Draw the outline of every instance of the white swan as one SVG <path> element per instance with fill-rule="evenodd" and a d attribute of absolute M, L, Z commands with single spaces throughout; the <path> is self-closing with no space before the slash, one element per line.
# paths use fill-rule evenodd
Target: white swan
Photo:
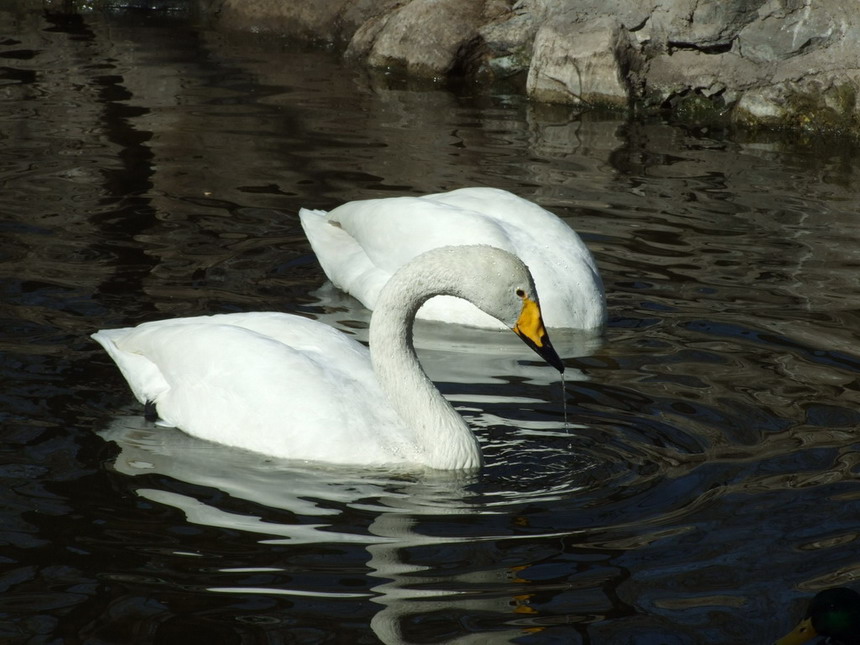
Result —
<path fill-rule="evenodd" d="M 282 313 L 253 312 L 156 321 L 133 328 L 100 331 L 92 335 L 116 362 L 138 400 L 151 408 L 153 402 L 161 420 L 199 438 L 278 457 L 343 464 L 415 464 L 440 469 L 477 468 L 483 461 L 477 440 L 463 419 L 443 397 L 419 366 L 410 334 L 417 310 L 429 298 L 442 294 L 467 299 L 512 329 L 533 349 L 561 372 L 564 368 L 546 334 L 532 278 L 524 264 L 510 253 L 484 245 L 439 248 L 423 254 L 397 271 L 380 294 L 370 325 L 370 351 L 344 334 L 322 323 Z"/>
<path fill-rule="evenodd" d="M 474 244 L 486 244 L 512 252 L 529 267 L 541 296 L 544 319 L 548 328 L 596 329 L 606 322 L 606 308 L 603 284 L 592 256 L 578 235 L 564 221 L 537 205 L 504 190 L 482 187 L 472 187 L 434 195 L 353 201 L 342 205 L 329 212 L 303 209 L 299 213 L 302 226 L 325 273 L 334 285 L 355 297 L 368 309 L 375 309 L 382 287 L 398 268 L 424 251 L 442 246 Z M 451 298 L 435 298 L 421 309 L 418 318 L 500 329 L 499 323 L 467 302 Z"/>

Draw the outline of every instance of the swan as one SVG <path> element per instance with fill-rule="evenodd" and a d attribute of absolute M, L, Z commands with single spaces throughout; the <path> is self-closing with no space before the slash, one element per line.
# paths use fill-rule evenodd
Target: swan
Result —
<path fill-rule="evenodd" d="M 371 318 L 369 334 L 370 350 L 329 325 L 293 315 L 275 312 L 234 313 L 147 322 L 136 327 L 98 331 L 92 335 L 116 363 L 137 399 L 165 423 L 196 437 L 276 457 L 339 464 L 384 465 L 409 464 L 436 469 L 473 469 L 483 464 L 479 442 L 463 419 L 429 380 L 417 360 L 411 332 L 416 313 L 425 301 L 440 294 L 467 299 L 509 327 L 551 365 L 563 373 L 564 367 L 545 330 L 535 285 L 526 266 L 512 254 L 483 244 L 432 249 L 399 268 L 381 291 Z"/>
<path fill-rule="evenodd" d="M 401 197 L 352 201 L 327 212 L 302 208 L 299 213 L 301 225 L 325 273 L 335 286 L 352 295 L 371 311 L 377 307 L 382 288 L 399 267 L 426 250 L 449 245 L 486 244 L 509 251 L 520 258 L 531 270 L 542 300 L 543 315 L 548 328 L 596 329 L 606 322 L 606 309 L 604 288 L 594 259 L 576 232 L 555 215 L 535 204 L 504 190 L 486 187 L 470 187 L 449 192 L 416 197 Z M 419 318 L 486 328 L 501 328 L 500 323 L 467 302 L 444 296 L 428 302 L 418 314 Z"/>

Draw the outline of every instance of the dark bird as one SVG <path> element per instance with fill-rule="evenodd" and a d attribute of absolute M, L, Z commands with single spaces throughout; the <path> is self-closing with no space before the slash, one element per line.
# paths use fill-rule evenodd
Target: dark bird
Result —
<path fill-rule="evenodd" d="M 804 618 L 793 631 L 777 641 L 775 645 L 797 645 L 808 642 L 817 637 L 828 637 L 828 645 L 860 645 L 860 594 L 848 588 L 840 587 L 822 591 L 815 595 L 811 601 Z"/>

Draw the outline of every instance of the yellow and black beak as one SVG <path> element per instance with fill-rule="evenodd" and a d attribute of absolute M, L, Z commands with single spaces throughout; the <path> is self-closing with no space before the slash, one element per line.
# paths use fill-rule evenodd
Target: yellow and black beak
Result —
<path fill-rule="evenodd" d="M 774 645 L 800 645 L 809 641 L 818 636 L 817 631 L 813 628 L 811 618 L 806 618 L 797 625 L 794 630 L 777 641 Z"/>
<path fill-rule="evenodd" d="M 543 323 L 538 303 L 524 295 L 522 310 L 513 330 L 525 343 L 546 361 L 560 372 L 564 373 L 564 366 L 559 356 L 552 346 Z"/>

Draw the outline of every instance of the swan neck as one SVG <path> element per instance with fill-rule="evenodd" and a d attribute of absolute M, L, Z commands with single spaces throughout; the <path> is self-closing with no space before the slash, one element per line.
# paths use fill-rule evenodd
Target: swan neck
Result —
<path fill-rule="evenodd" d="M 417 451 L 427 466 L 443 469 L 478 468 L 482 462 L 482 455 L 477 439 L 463 419 L 442 395 L 426 374 L 418 360 L 413 341 L 413 327 L 417 311 L 426 300 L 437 295 L 455 295 L 456 279 L 439 271 L 439 267 L 423 267 L 414 262 L 395 273 L 381 293 L 371 319 L 369 337 L 373 367 L 381 387 L 404 424 L 412 431 Z"/>

